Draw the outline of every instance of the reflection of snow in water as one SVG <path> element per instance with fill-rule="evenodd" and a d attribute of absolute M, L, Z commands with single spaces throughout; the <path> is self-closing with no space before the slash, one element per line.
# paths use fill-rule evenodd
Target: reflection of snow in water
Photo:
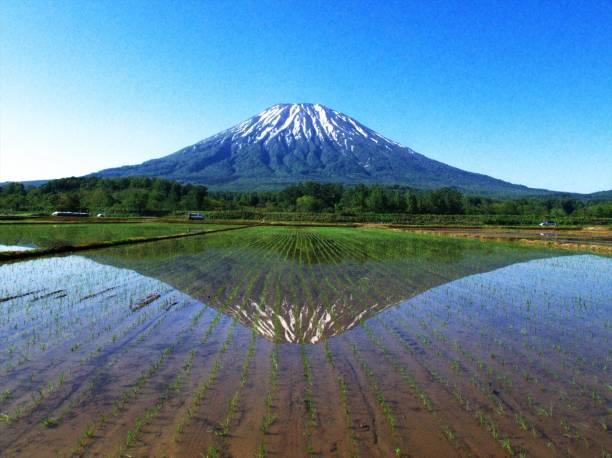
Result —
<path fill-rule="evenodd" d="M 479 318 L 489 326 L 500 326 L 499 320 L 509 324 L 527 318 L 521 315 L 520 307 L 508 317 L 501 312 L 512 304 L 517 306 L 532 302 L 546 305 L 547 316 L 560 318 L 567 313 L 559 304 L 584 303 L 597 308 L 597 311 L 580 318 L 585 326 L 594 319 L 610 319 L 609 304 L 612 298 L 612 290 L 608 280 L 612 275 L 612 262 L 608 258 L 592 255 L 577 255 L 522 262 L 485 273 L 472 275 L 435 287 L 408 300 L 400 302 L 399 306 L 386 313 L 381 311 L 393 304 L 372 304 L 355 314 L 350 307 L 348 315 L 342 313 L 342 303 L 333 303 L 329 308 L 317 303 L 296 307 L 284 300 L 278 311 L 252 301 L 248 304 L 243 303 L 228 310 L 243 322 L 255 327 L 260 334 L 271 339 L 277 338 L 275 323 L 280 325 L 283 339 L 287 342 L 302 342 L 316 343 L 327 337 L 341 334 L 353 328 L 363 319 L 380 314 L 381 319 L 392 319 L 393 314 L 405 307 L 422 307 L 423 319 L 427 318 L 426 313 L 446 313 L 447 307 L 463 308 L 466 312 L 478 310 Z M 552 326 L 554 321 L 541 319 L 537 322 L 542 326 Z"/>
<path fill-rule="evenodd" d="M 36 248 L 37 247 L 31 246 L 26 246 L 8 245 L 4 245 L 0 244 L 0 252 L 16 252 L 32 250 Z"/>

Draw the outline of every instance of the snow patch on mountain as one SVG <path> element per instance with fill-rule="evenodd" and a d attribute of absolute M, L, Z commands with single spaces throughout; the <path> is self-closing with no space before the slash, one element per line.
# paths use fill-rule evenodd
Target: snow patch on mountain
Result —
<path fill-rule="evenodd" d="M 353 150 L 356 143 L 366 141 L 390 150 L 401 145 L 373 131 L 347 115 L 318 104 L 298 103 L 300 104 L 278 104 L 271 107 L 233 127 L 201 142 L 208 142 L 212 140 L 220 142 L 230 139 L 232 143 L 239 145 L 244 144 L 261 143 L 265 145 L 275 141 L 281 141 L 290 146 L 304 139 L 321 144 L 329 144 L 337 146 L 345 150 Z"/>

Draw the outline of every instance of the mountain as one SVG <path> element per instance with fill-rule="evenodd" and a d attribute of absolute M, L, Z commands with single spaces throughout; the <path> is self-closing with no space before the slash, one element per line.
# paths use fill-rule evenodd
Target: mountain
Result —
<path fill-rule="evenodd" d="M 513 184 L 484 175 L 465 171 L 431 159 L 381 135 L 347 115 L 318 104 L 277 104 L 237 125 L 167 156 L 147 161 L 141 164 L 108 169 L 92 174 L 99 177 L 141 176 L 157 176 L 197 184 L 203 184 L 215 189 L 239 190 L 256 189 L 277 189 L 303 181 L 339 182 L 347 184 L 395 184 L 424 189 L 450 186 L 471 194 L 515 196 L 546 194 L 550 192 Z"/>
<path fill-rule="evenodd" d="M 605 190 L 607 191 L 602 191 L 596 192 L 586 195 L 589 199 L 590 200 L 603 200 L 603 201 L 612 199 L 612 190 Z"/>

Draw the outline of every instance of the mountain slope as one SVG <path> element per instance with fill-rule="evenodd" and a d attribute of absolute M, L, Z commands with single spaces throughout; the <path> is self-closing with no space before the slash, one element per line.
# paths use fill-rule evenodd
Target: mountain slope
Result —
<path fill-rule="evenodd" d="M 156 176 L 209 186 L 216 189 L 231 189 L 235 190 L 280 188 L 294 183 L 306 181 L 339 182 L 347 184 L 396 184 L 418 188 L 437 188 L 449 185 L 465 192 L 492 195 L 534 195 L 548 192 L 509 183 L 484 175 L 464 171 L 431 159 L 384 137 L 346 115 L 318 104 L 278 104 L 231 128 L 167 156 L 137 165 L 103 170 L 92 175 L 106 177 L 129 176 L 135 175 Z"/>

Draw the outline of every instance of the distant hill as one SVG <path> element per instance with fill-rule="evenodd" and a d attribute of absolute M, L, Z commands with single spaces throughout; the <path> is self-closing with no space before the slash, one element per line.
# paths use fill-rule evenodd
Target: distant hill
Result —
<path fill-rule="evenodd" d="M 612 200 L 612 190 L 608 190 L 606 191 L 602 191 L 596 192 L 589 194 L 583 195 L 591 200 Z"/>
<path fill-rule="evenodd" d="M 50 181 L 50 180 L 46 179 L 43 179 L 39 180 L 30 180 L 18 182 L 26 186 L 32 186 L 37 187 L 42 185 Z M 0 187 L 10 183 L 10 181 L 5 181 L 7 182 L 0 182 Z"/>
<path fill-rule="evenodd" d="M 108 169 L 92 174 L 99 177 L 148 176 L 162 177 L 188 183 L 207 185 L 212 189 L 245 190 L 279 189 L 298 182 L 313 181 L 352 184 L 395 184 L 423 189 L 429 189 L 449 186 L 469 194 L 511 197 L 545 195 L 553 192 L 510 183 L 485 175 L 462 170 L 431 159 L 380 135 L 349 116 L 318 104 L 277 104 L 231 128 L 167 156 L 147 161 L 141 164 Z"/>

